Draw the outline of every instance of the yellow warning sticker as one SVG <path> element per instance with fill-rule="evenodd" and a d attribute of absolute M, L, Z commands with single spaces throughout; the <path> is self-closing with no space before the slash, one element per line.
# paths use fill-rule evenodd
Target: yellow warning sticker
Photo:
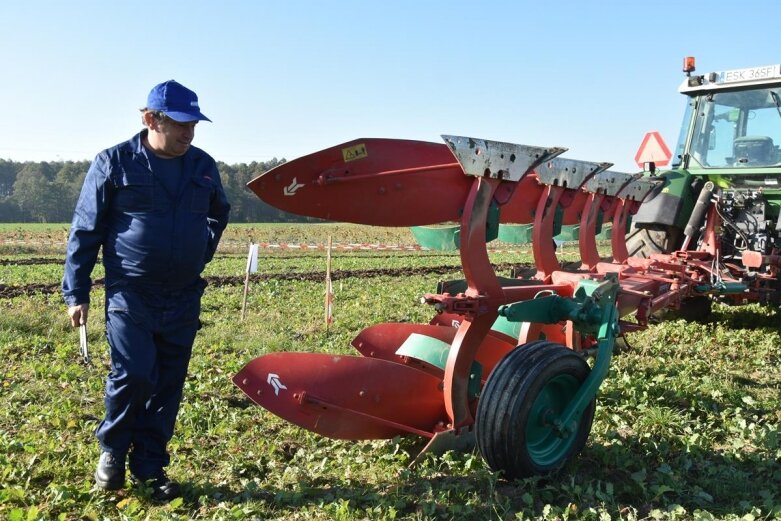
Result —
<path fill-rule="evenodd" d="M 343 158 L 345 162 L 349 162 L 355 160 L 367 157 L 368 153 L 365 144 L 359 144 L 353 146 L 342 149 Z"/>

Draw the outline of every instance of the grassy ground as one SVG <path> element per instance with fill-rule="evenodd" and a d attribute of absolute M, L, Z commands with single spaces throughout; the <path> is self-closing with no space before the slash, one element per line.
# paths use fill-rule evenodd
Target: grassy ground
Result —
<path fill-rule="evenodd" d="M 408 228 L 387 228 L 338 223 L 308 224 L 230 224 L 223 236 L 221 247 L 222 253 L 237 252 L 246 252 L 248 242 L 283 244 L 326 244 L 329 236 L 336 242 L 344 244 L 362 244 L 366 243 L 390 245 L 415 245 L 413 236 Z M 9 223 L 0 223 L 0 255 L 11 254 L 26 254 L 52 253 L 64 251 L 70 224 Z"/>
<path fill-rule="evenodd" d="M 459 277 L 459 255 L 423 252 L 336 252 L 333 261 L 336 295 L 335 322 L 327 335 L 322 325 L 324 253 L 265 252 L 251 284 L 245 321 L 239 321 L 245 258 L 242 252 L 221 251 L 205 273 L 212 282 L 204 297 L 203 328 L 198 336 L 172 449 L 171 475 L 184 484 L 184 497 L 164 506 L 151 502 L 147 490 L 130 488 L 112 494 L 93 489 L 92 476 L 99 452 L 92 433 L 102 415 L 102 388 L 108 365 L 101 313 L 92 313 L 89 336 L 94 366 L 78 363 L 78 333 L 67 326 L 65 312 L 55 288 L 61 276 L 62 251 L 9 248 L 0 253 L 0 286 L 29 289 L 0 299 L 0 348 L 4 362 L 0 368 L 0 519 L 495 519 L 768 519 L 781 517 L 781 354 L 781 318 L 778 311 L 756 307 L 718 307 L 707 324 L 667 321 L 629 336 L 630 348 L 617 356 L 600 394 L 592 433 L 582 454 L 554 478 L 507 481 L 489 470 L 477 453 L 451 453 L 408 467 L 423 444 L 415 438 L 362 442 L 332 441 L 295 427 L 248 402 L 230 379 L 249 360 L 272 351 L 351 353 L 350 340 L 366 326 L 385 321 L 427 322 L 432 311 L 416 299 L 434 288 L 438 278 Z M 288 237 L 317 242 L 330 233 L 338 243 L 401 241 L 405 230 L 371 240 L 374 229 L 332 228 L 323 235 L 321 225 L 304 229 L 244 228 L 231 230 L 238 240 Z M 530 259 L 499 253 L 491 260 L 503 268 Z M 52 230 L 18 231 L 14 227 L 10 233 L 27 233 L 31 241 Z M 103 307 L 102 290 L 93 293 L 93 309 Z M 401 275 L 383 275 L 380 269 L 399 270 Z"/>

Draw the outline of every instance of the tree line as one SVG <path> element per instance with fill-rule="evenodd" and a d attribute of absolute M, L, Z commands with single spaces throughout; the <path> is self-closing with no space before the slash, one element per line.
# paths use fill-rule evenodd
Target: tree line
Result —
<path fill-rule="evenodd" d="M 85 176 L 90 165 L 89 161 L 41 162 L 22 162 L 0 159 L 0 222 L 26 222 L 49 223 L 70 222 Z M 287 213 L 270 206 L 262 201 L 246 187 L 247 182 L 285 161 L 274 158 L 269 161 L 228 165 L 218 161 L 218 167 L 225 190 L 232 207 L 231 222 L 301 222 L 309 219 Z"/>

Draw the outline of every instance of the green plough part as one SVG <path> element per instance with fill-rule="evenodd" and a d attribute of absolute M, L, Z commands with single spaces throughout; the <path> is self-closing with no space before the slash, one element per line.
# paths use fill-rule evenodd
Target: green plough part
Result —
<path fill-rule="evenodd" d="M 422 247 L 434 250 L 447 251 L 458 250 L 460 245 L 460 226 L 456 225 L 452 226 L 418 226 L 410 228 L 415 239 Z"/>
<path fill-rule="evenodd" d="M 412 333 L 396 351 L 397 355 L 411 358 L 422 361 L 428 364 L 439 368 L 445 371 L 448 356 L 451 345 L 438 339 L 424 335 Z M 477 396 L 480 389 L 482 370 L 482 365 L 474 360 L 470 370 L 468 389 L 468 395 L 470 399 Z"/>
<path fill-rule="evenodd" d="M 410 228 L 416 242 L 425 248 L 442 251 L 449 251 L 458 250 L 460 246 L 460 225 L 437 225 L 433 226 L 415 226 Z M 498 237 L 500 231 L 499 218 L 500 208 L 493 202 L 489 208 L 486 225 L 486 242 L 492 241 Z"/>
<path fill-rule="evenodd" d="M 500 224 L 499 227 L 498 237 L 499 241 L 510 244 L 530 244 L 532 241 L 533 228 L 531 224 Z"/>

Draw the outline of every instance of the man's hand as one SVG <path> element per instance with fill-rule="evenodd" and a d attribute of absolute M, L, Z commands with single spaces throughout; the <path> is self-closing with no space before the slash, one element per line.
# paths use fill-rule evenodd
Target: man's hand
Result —
<path fill-rule="evenodd" d="M 70 316 L 72 327 L 78 327 L 83 324 L 87 323 L 89 304 L 79 304 L 74 306 L 70 306 L 68 309 L 68 315 Z"/>

